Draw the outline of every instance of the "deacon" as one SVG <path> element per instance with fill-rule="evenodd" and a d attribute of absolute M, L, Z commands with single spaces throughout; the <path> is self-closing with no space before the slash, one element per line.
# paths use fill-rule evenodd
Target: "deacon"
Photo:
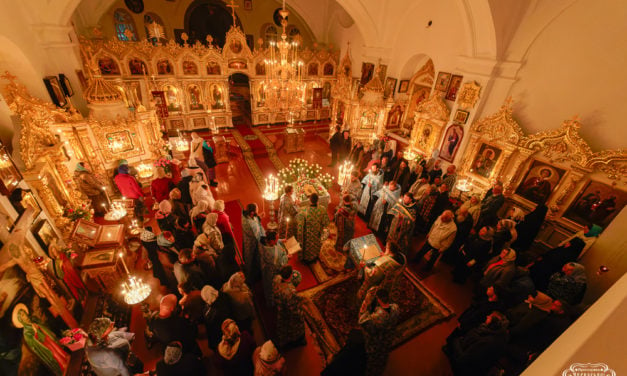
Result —
<path fill-rule="evenodd" d="M 353 238 L 355 223 L 355 217 L 357 210 L 356 204 L 353 200 L 353 196 L 349 194 L 344 194 L 341 205 L 340 203 L 337 208 L 335 215 L 334 221 L 337 228 L 337 239 L 335 247 L 338 252 L 342 251 L 345 244 Z"/>
<path fill-rule="evenodd" d="M 397 203 L 400 198 L 401 189 L 400 188 L 395 181 L 390 181 L 388 185 L 384 185 L 375 195 L 379 197 L 374 206 L 368 225 L 374 232 L 385 232 L 388 224 L 387 216 L 388 209 Z"/>
<path fill-rule="evenodd" d="M 417 210 L 417 206 L 411 192 L 407 192 L 403 197 L 402 202 L 396 203 L 388 213 L 393 216 L 390 226 L 387 238 L 387 242 L 392 242 L 397 244 L 401 250 L 401 251 L 406 253 L 410 251 L 410 241 L 413 233 Z"/>
<path fill-rule="evenodd" d="M 342 194 L 349 194 L 352 196 L 351 199 L 356 202 L 361 197 L 362 191 L 362 186 L 359 180 L 359 172 L 354 170 L 351 174 L 351 179 L 347 186 L 342 190 Z"/>
<path fill-rule="evenodd" d="M 284 192 L 281 197 L 278 211 L 279 231 L 278 230 L 279 237 L 284 236 L 286 240 L 295 235 L 296 216 L 298 212 L 298 207 L 293 198 L 293 187 L 289 185 L 284 186 Z"/>
<path fill-rule="evenodd" d="M 361 182 L 364 186 L 361 196 L 358 211 L 367 219 L 369 218 L 372 208 L 374 205 L 375 200 L 372 199 L 372 195 L 376 192 L 380 190 L 383 184 L 383 173 L 377 168 L 379 167 L 377 163 L 374 163 L 371 168 L 368 174 L 363 178 Z"/>
<path fill-rule="evenodd" d="M 303 297 L 297 294 L 296 287 L 299 281 L 294 280 L 292 268 L 289 264 L 281 268 L 279 275 L 274 276 L 273 287 L 273 293 L 278 312 L 277 323 L 277 347 L 283 348 L 287 345 L 302 345 L 306 344 L 305 333 L 305 326 L 302 308 Z"/>

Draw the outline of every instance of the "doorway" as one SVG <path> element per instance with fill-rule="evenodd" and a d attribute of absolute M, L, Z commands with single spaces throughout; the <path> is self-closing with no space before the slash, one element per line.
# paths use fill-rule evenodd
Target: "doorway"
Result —
<path fill-rule="evenodd" d="M 235 73 L 229 77 L 229 97 L 232 114 L 232 119 L 233 125 L 244 125 L 251 126 L 251 113 L 250 90 L 250 81 L 248 76 L 242 73 Z"/>

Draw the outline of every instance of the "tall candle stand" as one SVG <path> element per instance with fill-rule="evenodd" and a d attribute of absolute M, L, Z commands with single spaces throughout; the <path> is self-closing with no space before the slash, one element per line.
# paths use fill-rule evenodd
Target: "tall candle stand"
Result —
<path fill-rule="evenodd" d="M 278 229 L 278 225 L 276 221 L 275 208 L 274 202 L 279 198 L 279 181 L 274 175 L 270 175 L 269 177 L 265 179 L 265 188 L 263 196 L 264 200 L 269 201 L 270 207 L 269 206 L 270 217 L 270 221 L 267 225 L 268 230 L 274 230 Z"/>

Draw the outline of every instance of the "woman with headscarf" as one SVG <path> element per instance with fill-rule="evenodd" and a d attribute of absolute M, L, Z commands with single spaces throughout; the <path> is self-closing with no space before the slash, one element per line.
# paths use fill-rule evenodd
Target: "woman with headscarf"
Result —
<path fill-rule="evenodd" d="M 172 206 L 169 200 L 163 200 L 158 204 L 159 209 L 155 214 L 155 219 L 156 219 L 160 229 L 162 232 L 166 231 L 175 232 L 176 222 L 176 217 L 172 213 Z"/>
<path fill-rule="evenodd" d="M 136 216 L 141 218 L 143 213 L 144 205 L 143 203 L 144 195 L 140 186 L 136 179 L 129 174 L 129 165 L 120 165 L 118 169 L 118 173 L 115 177 L 114 180 L 118 189 L 123 197 L 134 200 L 134 209 Z"/>
<path fill-rule="evenodd" d="M 575 305 L 581 302 L 587 286 L 587 279 L 584 266 L 574 262 L 569 262 L 563 266 L 562 270 L 553 274 L 550 278 L 547 289 L 547 294 L 553 298 L 567 303 L 571 305 Z"/>
<path fill-rule="evenodd" d="M 254 372 L 254 376 L 274 376 L 285 375 L 286 371 L 286 363 L 285 358 L 281 356 L 271 340 L 267 340 L 262 346 L 256 348 L 253 354 Z"/>
<path fill-rule="evenodd" d="M 524 216 L 524 219 L 517 224 L 516 229 L 518 235 L 517 240 L 513 242 L 511 247 L 516 250 L 519 254 L 528 250 L 539 232 L 547 214 L 549 208 L 543 203 L 537 205 L 533 211 Z"/>
<path fill-rule="evenodd" d="M 131 341 L 135 338 L 135 333 L 130 333 L 124 330 L 115 330 L 114 323 L 109 318 L 101 317 L 93 320 L 88 329 L 89 340 L 85 349 L 86 357 L 95 373 L 99 376 L 128 376 L 143 370 L 135 369 L 132 371 L 127 368 L 126 360 L 131 348 Z"/>
<path fill-rule="evenodd" d="M 220 342 L 222 337 L 221 324 L 227 319 L 232 316 L 232 311 L 229 300 L 227 295 L 218 291 L 210 285 L 206 285 L 201 290 L 201 295 L 206 304 L 204 315 L 204 320 L 207 334 L 208 344 L 211 349 L 215 350 Z"/>
<path fill-rule="evenodd" d="M 217 164 L 215 158 L 213 149 L 205 139 L 202 145 L 204 160 L 208 168 L 207 173 L 207 177 L 209 180 L 209 184 L 214 187 L 218 187 L 218 183 L 215 180 L 216 176 L 215 171 L 215 167 Z"/>
<path fill-rule="evenodd" d="M 509 292 L 511 283 L 516 275 L 516 264 L 515 266 L 516 253 L 513 249 L 505 248 L 495 257 L 487 263 L 487 266 L 484 271 L 480 283 L 482 293 L 489 287 L 494 287 L 499 289 L 504 292 Z"/>
<path fill-rule="evenodd" d="M 226 283 L 222 286 L 221 291 L 229 297 L 233 310 L 233 316 L 240 326 L 249 327 L 254 317 L 254 307 L 252 299 L 252 293 L 245 282 L 245 275 L 239 271 L 232 275 Z"/>
<path fill-rule="evenodd" d="M 211 191 L 210 190 L 208 185 L 203 183 L 198 186 L 192 193 L 192 200 L 194 205 L 197 205 L 201 201 L 207 201 L 208 205 L 208 210 L 212 210 L 215 200 Z"/>
<path fill-rule="evenodd" d="M 192 166 L 199 169 L 202 169 L 205 175 L 209 174 L 207 165 L 206 165 L 204 157 L 203 146 L 204 141 L 196 132 L 192 132 L 191 135 L 190 150 L 190 154 L 188 162 L 188 166 Z"/>
<path fill-rule="evenodd" d="M 217 220 L 216 225 L 222 234 L 229 234 L 233 239 L 234 237 L 232 228 L 232 224 L 231 224 L 229 215 L 225 211 L 225 204 L 223 200 L 216 200 L 214 204 L 212 212 L 217 214 L 218 216 Z"/>
<path fill-rule="evenodd" d="M 159 258 L 158 249 L 157 238 L 153 231 L 152 227 L 146 226 L 140 234 L 140 238 L 142 245 L 146 250 L 149 261 L 149 266 L 152 270 L 153 276 L 158 279 L 163 286 L 172 287 L 164 268 Z"/>
<path fill-rule="evenodd" d="M 152 180 L 150 187 L 151 189 L 151 194 L 153 198 L 154 202 L 160 202 L 169 198 L 169 193 L 175 186 L 171 178 L 167 177 L 165 171 L 163 167 L 156 167 L 156 178 Z"/>
<path fill-rule="evenodd" d="M 221 324 L 222 334 L 222 340 L 218 345 L 216 357 L 216 367 L 222 370 L 224 376 L 229 376 L 252 375 L 254 367 L 252 361 L 252 357 L 256 344 L 251 334 L 246 331 L 241 332 L 233 319 L 227 319 Z"/>
<path fill-rule="evenodd" d="M 525 215 L 523 210 L 517 207 L 512 207 L 510 208 L 509 208 L 504 219 L 507 219 L 512 220 L 517 224 L 519 224 L 524 219 Z"/>
<path fill-rule="evenodd" d="M 194 228 L 197 234 L 201 233 L 203 230 L 203 225 L 210 210 L 209 207 L 209 201 L 201 200 L 194 206 L 190 212 L 190 217 L 194 226 Z"/>
<path fill-rule="evenodd" d="M 106 188 L 102 182 L 91 172 L 86 168 L 83 162 L 78 162 L 75 168 L 74 175 L 74 180 L 77 182 L 79 190 L 87 196 L 91 201 L 92 207 L 94 210 L 94 215 L 100 217 L 104 216 L 108 209 L 108 202 L 104 190 Z"/>
<path fill-rule="evenodd" d="M 183 345 L 178 341 L 173 341 L 168 344 L 164 351 L 164 356 L 156 365 L 156 375 L 161 376 L 172 376 L 195 375 L 202 375 L 206 374 L 206 370 L 202 361 L 193 353 L 183 351 Z"/>
<path fill-rule="evenodd" d="M 250 284 L 256 281 L 259 277 L 259 266 L 260 260 L 259 255 L 260 241 L 263 236 L 265 236 L 265 231 L 257 214 L 258 208 L 255 202 L 247 205 L 246 210 L 243 211 L 242 218 L 243 245 L 244 271 L 248 284 Z"/>

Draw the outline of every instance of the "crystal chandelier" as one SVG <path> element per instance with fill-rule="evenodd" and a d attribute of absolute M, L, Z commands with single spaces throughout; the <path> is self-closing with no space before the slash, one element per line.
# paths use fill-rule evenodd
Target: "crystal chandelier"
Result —
<path fill-rule="evenodd" d="M 269 58 L 264 61 L 266 69 L 266 77 L 261 84 L 266 97 L 266 104 L 273 112 L 282 112 L 294 107 L 304 107 L 305 84 L 302 80 L 302 69 L 304 64 L 300 59 L 298 50 L 299 44 L 298 40 L 288 41 L 286 31 L 288 11 L 285 7 L 285 2 L 283 2 L 283 8 L 278 12 L 282 18 L 281 24 L 283 29 L 281 38 L 278 42 L 270 41 L 268 50 Z"/>
<path fill-rule="evenodd" d="M 143 301 L 150 295 L 151 291 L 150 286 L 141 279 L 131 275 L 128 269 L 123 257 L 123 253 L 119 253 L 119 257 L 123 265 L 128 278 L 127 281 L 122 282 L 122 293 L 124 296 L 124 300 L 127 304 L 131 305 L 139 303 Z"/>

